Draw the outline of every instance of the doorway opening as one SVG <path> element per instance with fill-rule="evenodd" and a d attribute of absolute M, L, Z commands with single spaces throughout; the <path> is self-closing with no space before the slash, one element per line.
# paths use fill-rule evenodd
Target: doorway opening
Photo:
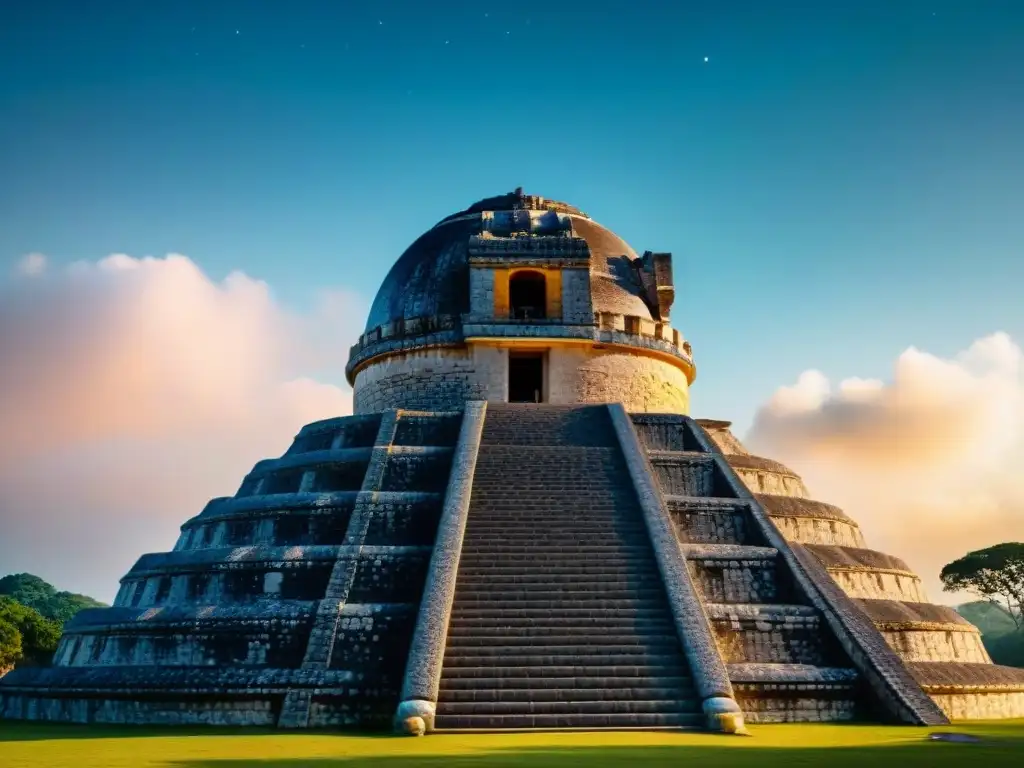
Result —
<path fill-rule="evenodd" d="M 509 296 L 512 319 L 523 320 L 544 319 L 546 315 L 546 280 L 544 274 L 536 271 L 520 271 L 514 273 L 511 277 L 509 285 Z"/>
<path fill-rule="evenodd" d="M 544 387 L 544 353 L 510 353 L 509 358 L 509 402 L 518 403 L 538 403 L 543 402 Z"/>

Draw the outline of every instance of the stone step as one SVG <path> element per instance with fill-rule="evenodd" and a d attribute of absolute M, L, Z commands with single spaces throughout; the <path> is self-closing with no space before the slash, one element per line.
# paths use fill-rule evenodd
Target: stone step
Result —
<path fill-rule="evenodd" d="M 504 615 L 496 618 L 484 617 L 471 618 L 453 615 L 449 623 L 449 638 L 468 635 L 521 636 L 572 635 L 599 636 L 603 634 L 627 633 L 644 634 L 675 634 L 676 630 L 674 623 L 666 617 L 648 618 L 633 618 L 621 616 L 570 617 L 558 616 L 547 619 L 517 619 L 513 624 Z"/>
<path fill-rule="evenodd" d="M 514 658 L 557 658 L 560 665 L 575 665 L 595 663 L 607 664 L 664 663 L 676 658 L 679 642 L 664 642 L 659 645 L 638 642 L 628 637 L 626 644 L 615 644 L 607 642 L 588 644 L 557 644 L 558 638 L 531 638 L 521 638 L 520 644 L 507 644 L 505 639 L 496 644 L 493 638 L 482 638 L 492 641 L 488 644 L 449 643 L 446 648 L 446 664 L 449 658 L 460 666 L 475 666 L 468 661 L 476 659 L 481 667 L 495 660 L 503 661 Z M 627 657 L 634 660 L 623 661 Z M 569 643 L 574 639 L 568 638 Z"/>
<path fill-rule="evenodd" d="M 509 559 L 527 557 L 541 561 L 549 555 L 574 555 L 578 556 L 591 555 L 595 556 L 606 555 L 628 556 L 634 558 L 645 558 L 653 560 L 653 555 L 649 548 L 617 542 L 610 542 L 600 545 L 585 543 L 565 543 L 539 542 L 534 546 L 527 545 L 507 544 L 498 541 L 487 543 L 473 543 L 463 547 L 461 559 L 468 559 L 473 556 L 489 556 L 500 555 Z"/>
<path fill-rule="evenodd" d="M 521 621 L 547 621 L 560 617 L 573 620 L 593 618 L 609 621 L 616 618 L 624 620 L 651 619 L 664 619 L 668 613 L 668 608 L 664 606 L 657 607 L 620 605 L 613 607 L 568 607 L 557 603 L 555 608 L 546 608 L 519 606 L 512 608 L 501 606 L 463 608 L 456 603 L 453 609 L 453 620 L 472 619 L 497 619 L 507 621 L 510 627 Z"/>
<path fill-rule="evenodd" d="M 500 528 L 472 531 L 472 535 L 494 542 L 484 549 L 501 544 L 504 548 L 517 547 L 530 548 L 532 544 L 536 550 L 551 549 L 550 544 L 556 542 L 571 543 L 578 535 L 601 541 L 603 547 L 619 549 L 628 548 L 640 548 L 650 544 L 646 531 L 623 531 L 607 530 L 575 531 L 570 527 L 557 527 L 541 525 L 527 527 L 519 526 L 509 526 Z M 579 549 L 579 545 L 559 546 L 558 549 Z M 538 540 L 547 544 L 538 546 Z M 475 551 L 480 551 L 481 547 L 474 547 Z"/>
<path fill-rule="evenodd" d="M 569 603 L 584 601 L 625 600 L 643 602 L 663 602 L 666 598 L 664 589 L 659 585 L 649 588 L 582 583 L 574 585 L 564 585 L 564 589 L 523 589 L 521 585 L 500 586 L 496 584 L 475 586 L 457 585 L 455 598 L 460 604 L 468 606 L 475 603 L 485 602 L 508 603 L 562 601 Z"/>
<path fill-rule="evenodd" d="M 499 598 L 461 599 L 457 597 L 453 612 L 463 616 L 475 610 L 507 610 L 511 616 L 518 612 L 533 610 L 556 610 L 560 608 L 566 611 L 579 610 L 627 611 L 634 610 L 668 611 L 665 595 L 654 597 L 637 597 L 607 598 L 600 595 L 578 595 L 570 597 L 553 596 L 546 599 L 528 597 L 517 600 L 503 600 Z"/>
<path fill-rule="evenodd" d="M 575 728 L 591 730 L 604 728 L 611 729 L 639 728 L 684 727 L 696 728 L 702 726 L 703 715 L 692 713 L 664 714 L 598 714 L 460 715 L 450 716 L 438 713 L 435 720 L 435 726 L 438 731 L 456 730 L 551 729 L 566 729 Z"/>
<path fill-rule="evenodd" d="M 503 590 L 514 587 L 524 590 L 557 590 L 572 586 L 584 586 L 588 588 L 649 588 L 663 585 L 660 576 L 654 568 L 634 574 L 625 574 L 614 568 L 590 574 L 582 581 L 578 575 L 548 574 L 544 572 L 529 572 L 507 576 L 496 575 L 492 573 L 479 576 L 460 575 L 457 583 L 459 588 L 493 588 Z"/>
<path fill-rule="evenodd" d="M 648 700 L 644 699 L 564 700 L 531 701 L 527 700 L 467 701 L 447 701 L 444 707 L 445 717 L 472 715 L 512 715 L 647 714 L 655 713 L 662 714 L 694 713 L 699 711 L 700 703 L 692 699 L 663 698 Z"/>
<path fill-rule="evenodd" d="M 609 702 L 634 700 L 641 701 L 662 701 L 685 702 L 687 706 L 699 707 L 699 702 L 691 699 L 692 685 L 689 680 L 681 680 L 681 684 L 663 687 L 644 685 L 640 680 L 632 687 L 547 689 L 541 688 L 467 689 L 440 689 L 438 703 L 455 702 L 594 702 L 602 701 Z"/>
<path fill-rule="evenodd" d="M 599 576 L 619 578 L 660 578 L 656 569 L 655 563 L 638 559 L 634 561 L 616 563 L 615 565 L 582 559 L 578 559 L 556 563 L 546 562 L 541 572 L 534 562 L 524 559 L 512 564 L 496 564 L 482 560 L 472 563 L 460 561 L 459 580 L 465 577 L 472 579 L 509 578 L 533 576 L 543 572 L 552 576 L 577 577 L 584 580 Z"/>
<path fill-rule="evenodd" d="M 529 669 L 546 674 L 545 670 L 575 670 L 583 668 L 635 668 L 683 671 L 684 667 L 677 652 L 657 654 L 630 649 L 630 652 L 614 653 L 564 654 L 541 648 L 517 649 L 506 648 L 506 655 L 498 656 L 480 653 L 481 649 L 459 649 L 444 656 L 444 666 L 453 676 L 459 669 L 507 669 L 513 666 L 521 669 L 529 676 Z M 516 649 L 520 653 L 511 653 Z"/>
<path fill-rule="evenodd" d="M 688 676 L 685 666 L 682 662 L 670 666 L 663 664 L 566 664 L 515 664 L 511 666 L 484 665 L 476 666 L 453 665 L 445 658 L 444 679 L 449 682 L 459 679 L 470 679 L 475 680 L 495 678 L 502 679 L 518 678 L 530 680 L 538 687 L 549 687 L 564 688 L 573 686 L 555 682 L 563 678 L 655 678 Z"/>
<path fill-rule="evenodd" d="M 624 522 L 610 516 L 607 521 L 597 520 L 590 517 L 574 519 L 557 519 L 539 516 L 535 519 L 499 520 L 484 518 L 469 521 L 465 529 L 474 535 L 487 536 L 492 534 L 530 536 L 536 537 L 536 528 L 552 533 L 561 532 L 578 535 L 636 535 L 647 536 L 647 529 L 642 522 Z"/>
<path fill-rule="evenodd" d="M 570 691 L 581 692 L 601 691 L 600 696 L 623 695 L 625 691 L 643 691 L 645 696 L 653 689 L 671 689 L 677 692 L 692 690 L 693 682 L 689 674 L 670 673 L 664 674 L 638 675 L 633 673 L 623 674 L 572 674 L 561 676 L 532 677 L 524 676 L 462 676 L 442 679 L 439 694 L 439 701 L 452 695 L 456 692 L 474 692 L 481 698 L 484 691 L 551 691 L 551 695 L 568 696 Z M 493 667 L 483 671 L 494 672 Z"/>
<path fill-rule="evenodd" d="M 621 503 L 629 502 L 635 498 L 635 490 L 630 486 L 620 487 L 601 482 L 591 474 L 588 478 L 582 479 L 578 482 L 560 486 L 550 483 L 535 487 L 523 487 L 515 486 L 515 495 L 509 495 L 510 486 L 508 480 L 491 483 L 484 479 L 473 485 L 473 499 L 488 505 L 493 504 L 506 508 L 516 509 L 519 504 L 525 509 L 530 509 L 532 504 L 553 499 L 573 504 L 575 508 L 607 509 Z"/>
<path fill-rule="evenodd" d="M 440 688 L 436 728 L 660 727 L 674 721 L 681 707 L 697 712 L 689 698 L 692 687 L 640 507 L 605 406 L 550 410 L 534 405 L 515 408 L 496 407 L 485 422 L 459 568 Z"/>
<path fill-rule="evenodd" d="M 656 574 L 656 564 L 645 558 L 616 556 L 595 557 L 567 555 L 563 553 L 556 553 L 546 557 L 530 558 L 524 556 L 502 562 L 481 555 L 462 561 L 460 571 L 467 576 L 479 577 L 524 574 L 544 568 L 552 568 L 552 574 L 578 574 L 583 578 L 596 573 L 617 575 L 628 577 L 639 574 Z M 589 567 L 595 570 L 582 570 Z"/>
<path fill-rule="evenodd" d="M 478 631 L 471 634 L 450 634 L 446 644 L 446 651 L 474 649 L 490 654 L 493 648 L 501 648 L 501 652 L 518 651 L 524 648 L 543 648 L 545 653 L 566 649 L 573 654 L 599 650 L 603 652 L 615 653 L 627 651 L 665 649 L 677 650 L 681 642 L 675 633 L 644 634 L 623 632 L 602 634 L 595 634 L 591 628 L 574 635 L 564 631 L 558 635 L 553 632 L 545 634 L 517 632 L 513 629 L 505 628 L 503 632 L 485 633 Z"/>
<path fill-rule="evenodd" d="M 830 667 L 802 664 L 748 663 L 732 663 L 726 665 L 730 680 L 735 683 L 792 684 L 810 684 L 824 686 L 848 686 L 858 682 L 859 672 L 854 668 Z"/>

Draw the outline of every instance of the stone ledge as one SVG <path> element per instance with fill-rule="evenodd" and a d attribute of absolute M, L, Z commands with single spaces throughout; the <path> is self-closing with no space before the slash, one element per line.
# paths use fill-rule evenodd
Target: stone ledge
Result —
<path fill-rule="evenodd" d="M 830 571 L 836 570 L 857 571 L 887 572 L 917 577 L 907 564 L 899 558 L 871 549 L 819 544 L 806 544 L 806 549 L 810 552 Z"/>
<path fill-rule="evenodd" d="M 328 418 L 309 423 L 302 427 L 295 439 L 325 432 L 332 432 L 350 424 L 361 422 L 371 423 L 380 419 L 380 413 L 372 414 L 358 414 Z"/>
<path fill-rule="evenodd" d="M 135 580 L 144 576 L 165 574 L 178 571 L 207 570 L 226 570 L 258 564 L 270 564 L 286 568 L 302 568 L 313 562 L 325 561 L 332 562 L 340 558 L 372 558 L 382 556 L 401 556 L 429 554 L 431 550 L 430 546 L 310 545 L 280 546 L 267 546 L 260 545 L 234 548 L 213 548 L 144 554 L 121 581 Z"/>
<path fill-rule="evenodd" d="M 646 452 L 650 461 L 655 464 L 684 464 L 688 465 L 697 464 L 712 464 L 714 458 L 705 453 L 684 451 L 651 450 Z"/>
<path fill-rule="evenodd" d="M 893 600 L 873 599 L 855 599 L 856 603 L 861 607 L 877 626 L 896 627 L 917 627 L 927 625 L 947 627 L 960 631 L 978 632 L 977 628 L 950 607 L 928 603 L 917 603 Z"/>
<path fill-rule="evenodd" d="M 705 609 L 712 620 L 772 621 L 773 622 L 784 621 L 795 618 L 802 622 L 808 619 L 820 620 L 820 612 L 813 607 L 793 604 L 752 604 L 706 603 Z"/>
<path fill-rule="evenodd" d="M 1024 669 L 984 663 L 937 662 L 911 662 L 906 665 L 914 677 L 929 694 L 948 692 L 956 693 L 975 692 L 1017 692 L 1024 691 Z"/>
<path fill-rule="evenodd" d="M 859 680 L 859 674 L 856 669 L 848 668 L 828 667 L 800 664 L 777 664 L 737 663 L 727 665 L 730 678 L 734 683 L 790 683 L 813 684 L 852 684 Z"/>
<path fill-rule="evenodd" d="M 337 491 L 333 492 L 303 492 L 287 494 L 268 494 L 240 497 L 222 497 L 209 502 L 201 513 L 187 521 L 182 527 L 183 529 L 196 522 L 208 522 L 243 514 L 250 515 L 265 515 L 285 514 L 292 511 L 308 511 L 312 514 L 335 514 L 338 507 L 348 507 L 356 502 L 363 491 Z M 440 499 L 440 493 L 417 491 L 378 491 L 373 494 L 375 501 L 381 505 L 430 502 Z"/>
<path fill-rule="evenodd" d="M 7 695 L 18 692 L 29 691 L 48 696 L 65 696 L 89 692 L 120 698 L 153 691 L 170 692 L 193 691 L 200 693 L 235 691 L 239 695 L 252 695 L 269 692 L 279 692 L 296 687 L 345 691 L 348 686 L 361 680 L 362 674 L 346 670 L 309 670 L 232 667 L 207 668 L 195 667 L 145 667 L 112 665 L 103 667 L 58 667 L 17 669 L 0 680 L 0 694 Z"/>
<path fill-rule="evenodd" d="M 235 624 L 239 622 L 266 623 L 273 619 L 290 620 L 313 616 L 318 601 L 286 600 L 270 600 L 264 599 L 241 605 L 180 605 L 145 608 L 115 607 L 85 609 L 74 616 L 65 627 L 64 634 L 75 634 L 120 627 L 136 627 L 140 625 L 181 626 L 196 627 L 200 624 Z"/>
<path fill-rule="evenodd" d="M 826 520 L 841 522 L 857 529 L 857 523 L 838 507 L 822 502 L 801 497 L 785 496 L 774 494 L 754 494 L 757 500 L 772 517 L 789 517 Z"/>
<path fill-rule="evenodd" d="M 746 469 L 771 472 L 776 474 L 783 475 L 799 480 L 802 479 L 795 471 L 776 461 L 769 459 L 748 454 L 744 455 L 734 454 L 723 456 L 730 466 L 740 469 Z"/>
<path fill-rule="evenodd" d="M 775 559 L 779 553 L 777 548 L 746 545 L 722 544 L 680 543 L 680 547 L 684 552 L 688 560 L 701 561 L 714 561 L 718 560 L 744 562 L 757 562 Z"/>
<path fill-rule="evenodd" d="M 265 459 L 256 463 L 245 478 L 247 479 L 259 477 L 271 472 L 289 469 L 310 468 L 320 465 L 350 463 L 359 463 L 368 461 L 372 451 L 371 447 L 327 449 L 287 455 L 277 458 Z"/>

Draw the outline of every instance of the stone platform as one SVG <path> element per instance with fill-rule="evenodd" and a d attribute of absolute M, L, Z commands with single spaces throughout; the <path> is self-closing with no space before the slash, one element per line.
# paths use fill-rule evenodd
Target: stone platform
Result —
<path fill-rule="evenodd" d="M 721 727 L 723 723 L 877 720 L 936 725 L 951 717 L 1004 717 L 1024 715 L 1024 671 L 991 665 L 976 630 L 948 609 L 927 603 L 918 578 L 899 560 L 867 548 L 856 523 L 835 507 L 808 499 L 802 481 L 780 464 L 749 456 L 719 421 L 703 426 L 683 415 L 627 414 L 621 405 L 548 406 L 471 403 L 456 412 L 390 411 L 322 421 L 304 427 L 283 457 L 258 463 L 232 498 L 215 499 L 185 524 L 172 552 L 143 555 L 124 579 L 113 608 L 84 610 L 67 627 L 51 668 L 20 668 L 0 679 L 0 713 L 6 718 L 84 722 L 383 728 L 419 718 L 427 729 Z"/>

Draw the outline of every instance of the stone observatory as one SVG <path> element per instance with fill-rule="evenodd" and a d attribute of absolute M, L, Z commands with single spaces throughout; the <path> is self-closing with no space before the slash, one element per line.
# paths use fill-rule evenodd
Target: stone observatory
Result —
<path fill-rule="evenodd" d="M 303 426 L 283 456 L 256 464 L 233 496 L 215 499 L 184 524 L 172 551 L 143 555 L 123 580 L 113 608 L 85 610 L 68 623 L 51 668 L 19 668 L 0 679 L 0 712 L 5 718 L 106 723 L 235 724 L 289 728 L 392 728 L 410 734 L 457 729 L 696 728 L 742 733 L 745 722 L 870 720 L 934 726 L 950 718 L 1024 717 L 1024 670 L 992 665 L 976 629 L 950 608 L 930 603 L 918 577 L 898 558 L 869 549 L 856 523 L 836 507 L 813 499 L 796 473 L 771 459 L 750 455 L 725 423 L 688 416 L 695 371 L 692 348 L 672 322 L 676 290 L 670 253 L 636 250 L 573 206 L 514 191 L 446 217 L 409 247 L 385 278 L 347 367 L 356 413 Z"/>

